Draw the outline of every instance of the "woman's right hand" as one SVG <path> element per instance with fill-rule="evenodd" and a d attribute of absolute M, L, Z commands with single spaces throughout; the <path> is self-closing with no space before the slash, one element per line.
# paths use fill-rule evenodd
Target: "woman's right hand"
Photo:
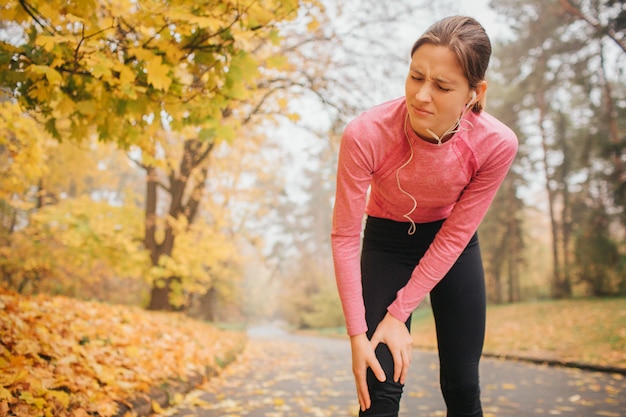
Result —
<path fill-rule="evenodd" d="M 383 383 L 386 379 L 386 375 L 375 354 L 375 348 L 368 339 L 365 333 L 350 337 L 352 356 L 352 366 L 355 379 L 359 403 L 362 412 L 371 407 L 371 401 L 368 388 L 366 376 L 368 367 L 371 368 L 377 379 Z"/>

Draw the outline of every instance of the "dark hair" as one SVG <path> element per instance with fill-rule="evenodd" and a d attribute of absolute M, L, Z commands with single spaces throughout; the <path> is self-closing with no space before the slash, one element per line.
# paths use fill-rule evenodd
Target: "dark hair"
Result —
<path fill-rule="evenodd" d="M 456 56 L 465 76 L 468 80 L 470 88 L 476 88 L 480 82 L 484 80 L 492 50 L 489 38 L 481 24 L 473 18 L 465 16 L 450 16 L 439 21 L 432 25 L 414 44 L 411 51 L 411 58 L 419 47 L 425 44 L 448 47 Z M 482 111 L 482 104 L 478 101 L 471 109 L 476 112 Z"/>

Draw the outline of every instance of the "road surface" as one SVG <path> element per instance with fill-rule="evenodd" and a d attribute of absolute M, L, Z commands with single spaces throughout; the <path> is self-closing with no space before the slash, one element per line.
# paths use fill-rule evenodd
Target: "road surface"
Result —
<path fill-rule="evenodd" d="M 167 416 L 188 417 L 356 417 L 358 408 L 351 367 L 349 343 L 346 339 L 322 338 L 289 334 L 273 326 L 252 328 L 247 348 L 237 361 L 198 390 L 192 392 L 175 408 L 168 410 Z M 536 417 L 543 416 L 586 417 L 626 417 L 626 378 L 621 375 L 484 358 L 481 363 L 482 400 L 485 417 Z M 401 405 L 400 417 L 445 417 L 445 407 L 439 391 L 437 353 L 416 350 L 413 355 L 411 368 Z"/>

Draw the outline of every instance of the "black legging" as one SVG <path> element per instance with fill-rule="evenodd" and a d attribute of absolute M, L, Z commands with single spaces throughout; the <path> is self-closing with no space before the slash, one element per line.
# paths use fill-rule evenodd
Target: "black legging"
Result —
<path fill-rule="evenodd" d="M 440 364 L 440 385 L 447 408 L 447 417 L 482 417 L 478 369 L 484 340 L 486 300 L 483 268 L 477 236 L 474 235 L 467 247 L 448 273 L 431 292 L 430 297 L 436 325 Z M 361 261 L 364 300 L 369 339 L 387 311 L 387 307 L 394 301 L 397 291 L 407 283 L 412 272 L 439 230 L 444 221 L 417 225 L 417 231 L 412 236 L 407 233 L 410 224 L 372 217 L 368 217 L 365 229 Z M 368 384 L 373 406 L 365 412 L 360 412 L 359 416 L 397 417 L 403 388 L 401 384 L 393 382 L 393 361 L 387 346 L 382 344 L 375 350 L 387 377 L 387 381 L 381 384 L 368 368 Z M 410 328 L 410 317 L 406 324 Z"/>

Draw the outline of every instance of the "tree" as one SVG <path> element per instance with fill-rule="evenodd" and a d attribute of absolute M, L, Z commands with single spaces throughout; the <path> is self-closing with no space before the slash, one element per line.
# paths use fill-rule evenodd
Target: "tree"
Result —
<path fill-rule="evenodd" d="M 576 4 L 570 0 L 559 0 L 560 4 L 565 11 L 575 17 L 584 21 L 595 31 L 598 37 L 607 37 L 613 41 L 625 54 L 626 52 L 626 9 L 624 0 L 608 0 L 598 3 L 590 4 L 587 2 L 579 2 Z M 605 11 L 601 10 L 600 3 Z"/>
<path fill-rule="evenodd" d="M 575 252 L 576 238 L 595 222 L 580 222 L 583 210 L 589 210 L 593 213 L 623 212 L 624 207 L 607 192 L 615 186 L 605 175 L 608 170 L 620 171 L 622 155 L 614 155 L 612 161 L 606 157 L 606 150 L 615 137 L 615 124 L 611 115 L 619 102 L 610 97 L 617 91 L 612 87 L 619 77 L 619 64 L 608 70 L 604 64 L 611 55 L 607 47 L 622 38 L 615 32 L 599 31 L 597 25 L 589 25 L 572 13 L 573 2 L 525 2 L 522 8 L 518 1 L 491 1 L 493 6 L 511 19 L 514 35 L 503 53 L 502 70 L 509 73 L 508 78 L 515 81 L 525 93 L 520 99 L 517 124 L 527 147 L 534 146 L 537 151 L 528 154 L 528 165 L 543 175 L 548 211 L 551 222 L 553 270 L 552 295 L 556 297 L 569 297 L 580 283 L 574 272 L 584 261 Z M 618 2 L 581 2 L 575 7 L 579 10 L 596 11 L 598 16 L 612 16 L 609 21 L 619 21 L 621 6 L 615 7 Z M 571 7 L 563 8 L 565 3 Z"/>
<path fill-rule="evenodd" d="M 252 78 L 258 74 L 257 65 L 250 52 L 250 43 L 260 38 L 279 42 L 275 22 L 295 17 L 299 3 L 293 0 L 228 2 L 211 0 L 178 2 L 176 6 L 158 0 L 102 2 L 24 1 L 11 1 L 1 10 L 3 18 L 21 27 L 25 38 L 16 45 L 5 41 L 1 44 L 0 64 L 5 67 L 0 82 L 27 110 L 36 112 L 54 136 L 81 140 L 87 138 L 94 126 L 101 140 L 115 141 L 125 148 L 133 144 L 142 146 L 152 134 L 167 125 L 174 131 L 192 127 L 200 132 L 203 139 L 228 136 L 229 127 L 221 124 L 223 113 L 232 101 L 246 96 L 246 88 Z"/>
<path fill-rule="evenodd" d="M 208 171 L 208 157 L 217 142 L 234 139 L 237 124 L 243 124 L 250 105 L 245 102 L 256 90 L 257 79 L 264 76 L 253 54 L 264 45 L 270 48 L 281 41 L 276 23 L 296 16 L 299 3 L 294 0 L 225 2 L 221 1 L 179 2 L 174 6 L 166 2 L 145 0 L 139 3 L 129 1 L 70 4 L 63 2 L 11 1 L 1 11 L 3 18 L 22 28 L 26 39 L 0 43 L 0 64 L 9 69 L 0 74 L 0 83 L 25 108 L 38 116 L 51 134 L 58 138 L 83 141 L 95 132 L 101 140 L 113 142 L 139 156 L 138 162 L 147 172 L 145 244 L 150 251 L 153 266 L 158 269 L 171 257 L 175 248 L 176 230 L 187 229 L 194 221 Z M 156 281 L 151 308 L 170 308 L 169 293 L 180 277 L 166 276 Z M 163 221 L 159 222 L 160 209 L 157 191 L 160 186 L 168 190 L 171 198 Z M 173 163 L 169 155 L 177 143 L 184 143 L 180 163 Z M 270 73 L 280 67 L 280 58 L 267 58 L 265 70 Z M 164 176 L 157 175 L 158 167 L 165 167 Z M 165 187 L 162 178 L 168 178 L 169 184 Z"/>
<path fill-rule="evenodd" d="M 479 229 L 481 240 L 481 249 L 483 253 L 489 301 L 499 303 L 520 301 L 523 297 L 521 286 L 522 269 L 525 263 L 525 250 L 524 215 L 527 205 L 520 196 L 520 190 L 527 186 L 527 179 L 523 176 L 524 170 L 523 163 L 527 158 L 525 146 L 520 146 L 516 160 L 500 188 Z M 518 86 L 507 78 L 512 75 L 502 70 L 501 54 L 505 54 L 504 46 L 498 42 L 494 42 L 494 51 L 490 70 L 487 75 L 488 89 L 488 97 L 485 110 L 515 130 L 519 140 L 524 141 L 523 133 L 518 127 L 514 109 L 519 108 L 519 102 L 524 93 Z"/>
<path fill-rule="evenodd" d="M 51 139 L 39 130 L 36 122 L 27 116 L 12 102 L 0 102 L 0 230 L 0 245 L 5 245 L 9 237 L 24 220 L 23 213 L 35 207 L 37 198 L 33 186 L 46 172 L 44 161 L 47 149 L 51 144 Z"/>
<path fill-rule="evenodd" d="M 22 141 L 39 149 L 37 158 L 24 146 L 8 146 L 14 154 L 3 183 L 5 192 L 12 184 L 19 184 L 20 189 L 13 189 L 0 200 L 11 213 L 11 222 L 4 228 L 0 245 L 0 269 L 2 273 L 2 286 L 23 293 L 49 292 L 122 302 L 133 302 L 126 292 L 120 292 L 111 298 L 106 292 L 113 282 L 112 277 L 128 285 L 132 279 L 134 289 L 145 268 L 146 257 L 140 245 L 141 221 L 136 207 L 132 204 L 134 195 L 126 186 L 130 165 L 113 147 L 104 145 L 82 146 L 67 142 L 59 143 L 47 137 L 37 124 L 15 107 L 15 116 L 5 132 L 15 145 Z M 15 177 L 20 171 L 29 174 Z M 4 117 L 12 114 L 8 111 L 4 111 Z M 40 142 L 31 139 L 42 137 Z"/>

